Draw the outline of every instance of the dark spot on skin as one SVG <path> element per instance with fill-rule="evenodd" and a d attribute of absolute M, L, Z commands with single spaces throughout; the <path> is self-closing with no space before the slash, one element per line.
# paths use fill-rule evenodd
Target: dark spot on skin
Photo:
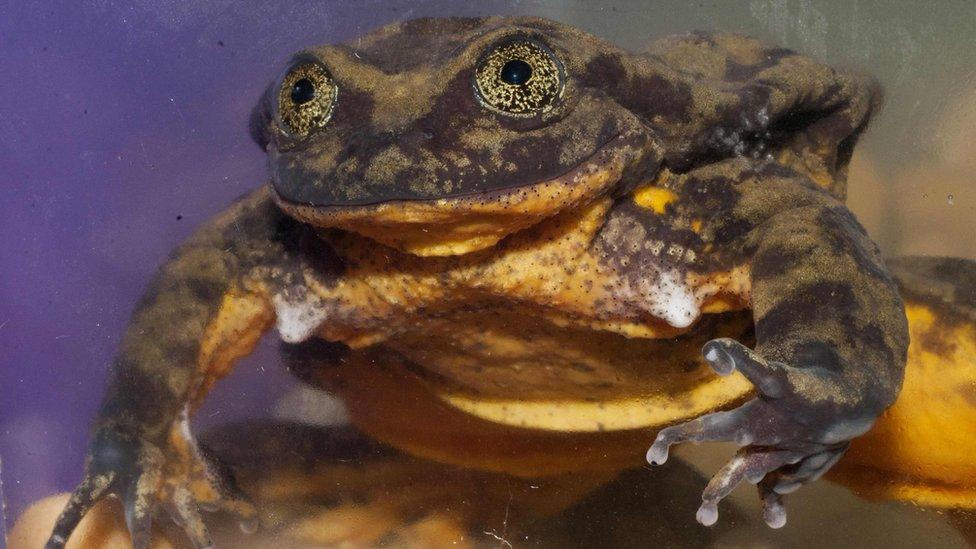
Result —
<path fill-rule="evenodd" d="M 723 247 L 737 242 L 754 230 L 756 224 L 752 221 L 747 219 L 730 216 L 721 220 L 714 229 L 712 242 L 718 249 L 717 253 L 722 253 Z"/>
<path fill-rule="evenodd" d="M 217 44 L 218 46 L 223 47 L 225 45 L 223 41 L 222 40 L 218 40 Z"/>
<path fill-rule="evenodd" d="M 120 472 L 124 474 L 138 474 L 139 444 L 139 438 L 131 433 L 121 433 L 102 430 L 96 433 L 92 440 L 90 457 L 93 465 L 101 470 L 111 470 Z"/>
<path fill-rule="evenodd" d="M 108 391 L 99 412 L 99 417 L 106 421 L 117 422 L 126 425 L 159 425 L 169 421 L 175 416 L 175 407 L 182 405 L 172 393 L 164 378 L 162 371 L 147 371 L 123 356 L 113 362 Z M 157 399 L 160 405 L 144 406 L 147 397 Z M 192 352 L 183 358 L 192 363 L 194 357 Z"/>
<path fill-rule="evenodd" d="M 714 216 L 719 217 L 727 214 L 733 210 L 738 203 L 741 193 L 736 187 L 734 181 L 725 175 L 716 175 L 708 177 L 699 177 L 691 174 L 677 190 L 679 197 L 678 204 L 687 204 L 696 210 L 699 215 L 703 217 Z"/>
<path fill-rule="evenodd" d="M 812 326 L 827 320 L 836 320 L 838 316 L 856 314 L 860 307 L 850 283 L 830 281 L 821 281 L 794 288 L 789 295 L 783 295 L 776 304 L 761 317 L 756 320 L 757 339 L 761 341 L 770 339 L 773 334 L 789 332 L 792 327 L 805 326 Z M 753 279 L 760 278 L 755 273 Z"/>
<path fill-rule="evenodd" d="M 879 258 L 879 250 L 867 237 L 866 232 L 854 216 L 846 207 L 839 206 L 824 210 L 819 219 L 819 224 L 826 239 L 826 244 L 838 255 L 842 254 L 852 257 L 860 270 L 876 279 L 884 281 L 891 281 L 890 277 Z M 873 249 L 864 249 L 869 245 Z"/>
<path fill-rule="evenodd" d="M 179 213 L 176 217 L 176 221 L 177 219 L 178 221 L 183 219 L 183 216 L 180 214 Z"/>
<path fill-rule="evenodd" d="M 881 357 L 882 362 L 889 364 L 903 363 L 907 355 L 903 353 L 902 356 L 895 356 L 894 352 L 887 338 L 886 330 L 874 322 L 870 322 L 862 327 L 856 323 L 850 326 L 848 343 L 851 348 L 857 349 L 865 355 L 871 353 Z"/>
<path fill-rule="evenodd" d="M 799 263 L 817 247 L 812 244 L 801 247 L 780 245 L 768 246 L 763 249 L 762 253 L 757 255 L 751 263 L 751 272 L 754 280 L 762 280 L 779 276 L 788 271 L 791 266 Z"/>
<path fill-rule="evenodd" d="M 215 282 L 205 279 L 188 278 L 182 281 L 185 287 L 192 292 L 193 296 L 197 301 L 206 302 L 216 302 L 221 298 L 226 288 L 226 284 L 222 282 Z"/>
<path fill-rule="evenodd" d="M 472 32 L 484 29 L 485 18 L 420 18 L 388 26 L 380 30 L 377 37 L 365 41 L 358 38 L 339 47 L 348 51 L 356 57 L 388 74 L 398 73 L 413 70 L 422 65 L 437 66 L 470 41 Z"/>
<path fill-rule="evenodd" d="M 794 356 L 794 362 L 790 365 L 801 368 L 821 368 L 830 372 L 840 372 L 847 366 L 837 352 L 835 347 L 823 341 L 813 340 L 801 342 L 793 348 Z"/>
<path fill-rule="evenodd" d="M 677 80 L 670 80 L 657 73 L 628 75 L 619 54 L 605 53 L 597 56 L 588 63 L 581 78 L 585 85 L 601 89 L 615 99 L 623 106 L 649 122 L 663 121 L 673 123 L 687 121 L 689 110 L 693 104 L 691 90 L 687 83 Z"/>
<path fill-rule="evenodd" d="M 609 83 L 614 83 L 621 82 L 625 79 L 627 74 L 619 55 L 605 53 L 599 55 L 594 58 L 586 65 L 584 83 L 594 87 L 602 87 Z"/>

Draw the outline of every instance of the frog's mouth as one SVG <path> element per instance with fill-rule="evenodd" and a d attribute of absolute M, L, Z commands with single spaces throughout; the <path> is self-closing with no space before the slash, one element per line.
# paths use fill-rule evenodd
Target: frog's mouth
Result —
<path fill-rule="evenodd" d="M 559 212 L 583 206 L 615 189 L 627 170 L 636 164 L 648 150 L 635 134 L 622 134 L 612 139 L 591 156 L 563 175 L 528 185 L 447 198 L 426 200 L 397 200 L 368 205 L 346 206 L 320 206 L 291 202 L 275 190 L 273 194 L 278 205 L 290 216 L 318 227 L 349 230 L 405 252 L 421 256 L 444 256 L 465 254 L 491 247 L 506 236 L 529 227 Z"/>

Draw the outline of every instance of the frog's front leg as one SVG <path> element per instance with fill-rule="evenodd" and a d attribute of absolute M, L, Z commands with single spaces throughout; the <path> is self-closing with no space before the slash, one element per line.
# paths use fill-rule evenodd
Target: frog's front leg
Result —
<path fill-rule="evenodd" d="M 274 321 L 274 304 L 300 277 L 298 250 L 301 227 L 283 216 L 272 203 L 265 189 L 250 194 L 181 245 L 161 268 L 137 305 L 112 367 L 108 390 L 98 414 L 82 480 L 57 520 L 47 547 L 62 547 L 86 512 L 101 498 L 111 494 L 121 499 L 134 547 L 148 547 L 151 523 L 157 511 L 165 511 L 183 529 L 196 547 L 210 546 L 210 537 L 198 510 L 219 509 L 235 513 L 244 521 L 253 522 L 255 510 L 207 451 L 197 446 L 188 428 L 189 416 L 215 380 L 229 372 L 234 361 L 250 352 L 262 334 Z"/>
<path fill-rule="evenodd" d="M 662 430 L 646 455 L 652 465 L 665 462 L 670 445 L 689 441 L 733 441 L 742 447 L 733 459 L 713 477 L 704 492 L 697 519 L 708 526 L 718 518 L 717 503 L 744 479 L 758 484 L 766 522 L 775 529 L 787 521 L 781 496 L 818 478 L 844 454 L 851 439 L 868 431 L 877 416 L 894 401 L 902 380 L 908 341 L 904 310 L 898 293 L 880 258 L 877 249 L 844 205 L 818 190 L 799 176 L 789 177 L 781 166 L 764 173 L 762 168 L 736 176 L 746 179 L 736 187 L 740 194 L 730 214 L 716 217 L 717 234 L 729 234 L 730 227 L 747 227 L 740 242 L 750 260 L 752 302 L 758 342 L 755 351 L 729 339 L 712 340 L 703 347 L 704 359 L 722 376 L 737 370 L 756 387 L 756 397 L 735 410 L 717 412 Z"/>

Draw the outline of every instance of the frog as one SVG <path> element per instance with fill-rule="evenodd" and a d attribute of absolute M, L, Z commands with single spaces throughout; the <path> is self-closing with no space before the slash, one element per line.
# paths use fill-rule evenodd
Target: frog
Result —
<path fill-rule="evenodd" d="M 295 54 L 257 103 L 249 122 L 251 136 L 267 156 L 269 180 L 194 232 L 162 265 L 137 303 L 117 353 L 94 425 L 82 479 L 56 521 L 47 547 L 62 547 L 86 512 L 107 495 L 120 498 L 134 547 L 149 547 L 153 521 L 168 515 L 195 548 L 212 545 L 202 511 L 229 511 L 251 530 L 258 513 L 217 456 L 194 440 L 189 421 L 213 385 L 271 329 L 288 346 L 318 353 L 314 371 L 295 370 L 304 379 L 349 370 L 413 376 L 430 387 L 447 388 L 442 405 L 518 432 L 565 428 L 556 413 L 521 424 L 491 403 L 572 401 L 598 404 L 581 410 L 598 414 L 602 404 L 624 394 L 636 419 L 621 428 L 639 429 L 646 437 L 648 463 L 663 465 L 673 444 L 728 441 L 740 448 L 706 485 L 696 517 L 704 526 L 716 523 L 719 503 L 744 479 L 757 485 L 766 524 L 780 528 L 787 521 L 783 496 L 821 477 L 897 397 L 904 373 L 908 340 L 904 305 L 877 247 L 844 203 L 847 168 L 857 141 L 881 101 L 880 87 L 867 75 L 833 68 L 809 57 L 735 34 L 698 32 L 660 39 L 634 53 L 572 26 L 536 17 L 418 18 L 386 26 L 349 42 L 310 48 Z M 670 346 L 700 345 L 700 356 L 672 364 Z M 586 428 L 597 433 L 609 427 L 599 420 Z"/>

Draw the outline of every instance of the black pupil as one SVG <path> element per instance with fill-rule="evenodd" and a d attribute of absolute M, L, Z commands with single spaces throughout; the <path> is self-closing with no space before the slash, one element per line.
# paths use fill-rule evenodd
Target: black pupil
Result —
<path fill-rule="evenodd" d="M 311 101 L 315 95 L 315 88 L 313 83 L 307 78 L 302 78 L 294 83 L 292 87 L 290 97 L 293 103 L 300 105 Z"/>
<path fill-rule="evenodd" d="M 501 70 L 500 77 L 504 82 L 515 85 L 523 85 L 529 80 L 532 74 L 532 67 L 526 62 L 519 59 L 514 59 L 505 63 Z"/>

